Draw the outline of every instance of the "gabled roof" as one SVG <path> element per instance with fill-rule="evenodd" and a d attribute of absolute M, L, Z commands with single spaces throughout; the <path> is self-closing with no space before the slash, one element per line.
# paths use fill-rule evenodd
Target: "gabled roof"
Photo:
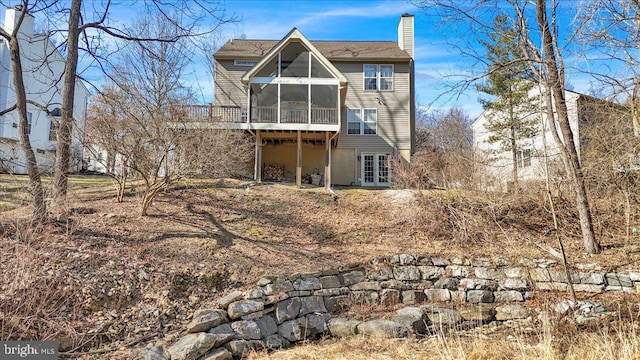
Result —
<path fill-rule="evenodd" d="M 411 57 L 405 50 L 401 50 L 396 42 L 392 41 L 309 41 L 323 56 L 332 61 L 378 61 L 382 60 L 391 61 L 410 61 Z M 234 39 L 225 44 L 213 55 L 217 60 L 251 59 L 261 58 L 279 42 L 276 40 L 256 40 Z"/>
<path fill-rule="evenodd" d="M 566 93 L 571 93 L 577 95 L 577 99 L 585 99 L 594 102 L 605 103 L 611 106 L 615 107 L 619 109 L 624 109 L 625 105 L 616 103 L 610 100 L 598 98 L 593 96 L 584 94 L 570 89 L 564 89 L 566 99 Z M 541 88 L 533 86 L 529 91 L 529 98 L 532 99 L 536 98 L 541 95 L 541 91 L 544 96 L 546 90 L 545 86 Z M 482 118 L 484 118 L 489 109 L 484 109 L 482 113 L 471 123 L 471 128 Z M 497 98 L 493 100 L 494 102 Z M 555 103 L 554 106 L 555 109 Z"/>
<path fill-rule="evenodd" d="M 290 43 L 293 41 L 300 41 L 310 52 L 314 54 L 323 65 L 343 83 L 347 82 L 346 78 L 342 74 L 333 64 L 316 49 L 297 28 L 293 28 L 289 33 L 266 53 L 262 56 L 261 60 L 242 76 L 241 81 L 244 83 L 248 83 L 250 79 L 270 61 L 271 61 L 274 56 Z"/>

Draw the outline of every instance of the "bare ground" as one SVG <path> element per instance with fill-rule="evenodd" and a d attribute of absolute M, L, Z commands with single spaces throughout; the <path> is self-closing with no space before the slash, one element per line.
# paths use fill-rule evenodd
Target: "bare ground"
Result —
<path fill-rule="evenodd" d="M 195 181 L 174 186 L 159 196 L 147 217 L 138 216 L 137 196 L 129 195 L 123 203 L 116 203 L 110 185 L 93 185 L 73 192 L 69 217 L 35 229 L 25 220 L 26 204 L 2 213 L 3 235 L 0 239 L 0 336 L 4 339 L 56 339 L 62 341 L 62 351 L 69 357 L 131 358 L 137 349 L 151 342 L 174 339 L 194 311 L 214 302 L 217 297 L 230 290 L 250 286 L 262 275 L 287 274 L 364 262 L 373 258 L 401 253 L 465 257 L 550 258 L 549 247 L 558 248 L 550 214 L 543 198 L 535 196 L 506 197 L 502 194 L 472 194 L 460 192 L 431 191 L 339 189 L 333 195 L 318 188 L 299 189 L 287 184 L 254 184 L 227 179 L 223 181 Z M 638 269 L 640 265 L 640 237 L 625 238 L 623 230 L 616 228 L 615 207 L 609 203 L 597 204 L 602 221 L 597 222 L 600 238 L 605 248 L 600 255 L 586 255 L 581 250 L 576 216 L 570 212 L 570 203 L 558 201 L 562 232 L 570 263 L 593 263 L 608 269 Z"/>

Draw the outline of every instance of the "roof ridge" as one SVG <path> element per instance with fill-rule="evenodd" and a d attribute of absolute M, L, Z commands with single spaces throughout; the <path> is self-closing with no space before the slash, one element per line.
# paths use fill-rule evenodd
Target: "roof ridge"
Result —
<path fill-rule="evenodd" d="M 309 41 L 322 42 L 376 42 L 393 43 L 397 43 L 397 41 L 389 40 L 311 40 Z"/>
<path fill-rule="evenodd" d="M 397 41 L 391 40 L 317 40 L 309 39 L 309 41 L 316 42 L 360 42 L 364 43 L 368 42 L 385 43 L 397 43 Z M 279 42 L 281 39 L 280 40 L 276 39 L 236 39 L 234 38 L 229 40 L 238 41 L 268 41 Z"/>

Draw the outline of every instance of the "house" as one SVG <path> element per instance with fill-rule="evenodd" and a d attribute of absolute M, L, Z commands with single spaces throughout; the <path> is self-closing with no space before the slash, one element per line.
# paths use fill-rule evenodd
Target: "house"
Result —
<path fill-rule="evenodd" d="M 43 172 L 52 172 L 55 159 L 56 143 L 56 117 L 60 116 L 62 79 L 65 63 L 65 59 L 47 35 L 34 33 L 34 17 L 26 14 L 18 34 L 20 45 L 24 82 L 28 99 L 45 107 L 47 112 L 32 104 L 27 104 L 28 118 L 30 126 L 30 141 L 36 155 L 37 163 Z M 0 172 L 8 172 L 16 174 L 27 174 L 25 155 L 19 142 L 17 111 L 12 111 L 0 117 Z M 87 104 L 89 92 L 79 80 L 76 84 L 75 94 L 74 117 L 75 121 L 71 147 L 73 159 L 71 171 L 81 170 L 82 148 L 82 136 L 84 129 Z M 3 40 L 0 43 L 0 111 L 9 108 L 15 104 L 15 96 L 9 51 L 7 42 Z M 8 8 L 5 12 L 3 28 L 8 32 L 12 31 L 21 12 L 20 8 Z"/>
<path fill-rule="evenodd" d="M 528 91 L 529 103 L 516 111 L 519 120 L 530 121 L 535 127 L 533 136 L 517 140 L 516 149 L 516 165 L 518 180 L 544 180 L 548 170 L 551 177 L 563 176 L 561 153 L 554 140 L 548 124 L 545 92 L 537 85 Z M 583 167 L 591 161 L 598 161 L 603 154 L 590 151 L 596 142 L 607 141 L 599 128 L 606 127 L 615 130 L 616 135 L 612 133 L 606 136 L 611 142 L 614 136 L 628 132 L 632 134 L 631 123 L 628 118 L 628 110 L 625 106 L 565 89 L 565 95 L 570 125 L 577 152 Z M 512 151 L 503 151 L 500 144 L 489 141 L 492 134 L 487 128 L 489 120 L 506 116 L 488 108 L 471 124 L 476 159 L 485 164 L 485 185 L 501 188 L 509 186 L 512 181 L 512 172 L 514 165 Z M 614 170 L 613 163 L 610 170 Z"/>
<path fill-rule="evenodd" d="M 397 41 L 310 41 L 295 27 L 280 40 L 259 40 L 233 39 L 224 44 L 215 54 L 215 106 L 201 108 L 197 117 L 224 123 L 226 128 L 243 130 L 255 137 L 255 177 L 257 181 L 275 179 L 294 179 L 298 185 L 307 180 L 317 184 L 323 182 L 328 189 L 331 184 L 389 187 L 393 171 L 391 167 L 392 157 L 408 162 L 414 150 L 415 107 L 414 94 L 414 15 L 405 14 L 399 20 Z"/>

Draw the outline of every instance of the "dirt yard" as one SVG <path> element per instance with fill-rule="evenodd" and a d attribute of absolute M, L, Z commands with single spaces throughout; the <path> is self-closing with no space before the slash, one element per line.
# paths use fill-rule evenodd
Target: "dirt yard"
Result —
<path fill-rule="evenodd" d="M 70 216 L 34 229 L 27 223 L 28 198 L 15 189 L 24 189 L 23 179 L 4 179 L 0 182 L 2 195 L 0 253 L 0 337 L 4 339 L 57 339 L 62 341 L 61 350 L 70 358 L 131 358 L 136 350 L 159 339 L 172 340 L 195 310 L 206 306 L 228 291 L 250 286 L 262 275 L 285 274 L 363 262 L 376 257 L 401 253 L 466 257 L 553 258 L 548 249 L 558 247 L 551 216 L 543 199 L 535 196 L 521 196 L 512 201 L 502 194 L 478 196 L 456 191 L 431 191 L 339 189 L 329 193 L 320 188 L 297 188 L 287 184 L 259 184 L 230 180 L 185 182 L 167 189 L 154 203 L 149 216 L 140 217 L 136 194 L 130 192 L 123 203 L 116 203 L 113 188 L 106 178 L 77 178 L 71 193 Z M 598 230 L 605 249 L 600 255 L 586 255 L 581 250 L 576 216 L 569 211 L 570 204 L 559 202 L 561 228 L 570 263 L 593 263 L 608 268 L 626 269 L 640 266 L 640 235 L 625 239 L 623 229 L 615 232 L 601 224 Z"/>

